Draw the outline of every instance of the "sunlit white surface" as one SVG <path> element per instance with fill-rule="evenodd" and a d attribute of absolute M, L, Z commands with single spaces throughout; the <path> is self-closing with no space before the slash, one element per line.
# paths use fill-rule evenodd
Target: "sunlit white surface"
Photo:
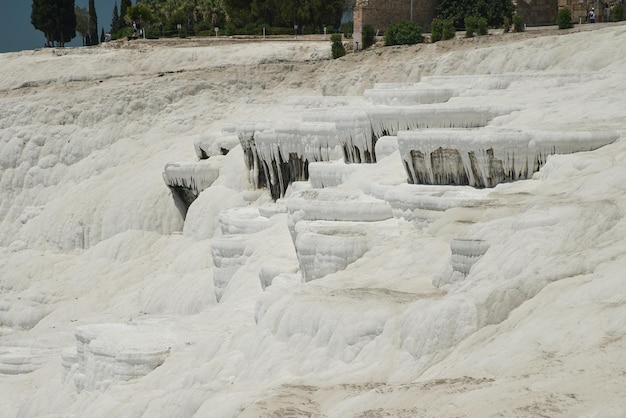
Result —
<path fill-rule="evenodd" d="M 446 76 L 438 85 L 464 91 L 446 102 L 446 107 L 504 109 L 485 122 L 503 129 L 626 133 L 626 27 L 621 24 L 596 30 L 512 40 L 485 47 L 458 38 L 448 53 L 436 45 L 391 49 L 331 60 L 329 43 L 262 43 L 160 48 L 138 42 L 137 47 L 30 51 L 0 56 L 0 343 L 0 410 L 8 416 L 247 417 L 270 416 L 480 416 L 507 415 L 620 416 L 626 408 L 623 367 L 626 357 L 625 209 L 626 151 L 622 138 L 595 151 L 548 157 L 545 166 L 530 179 L 485 189 L 409 185 L 399 152 L 390 145 L 378 163 L 359 165 L 352 173 L 320 162 L 320 184 L 293 184 L 276 204 L 265 190 L 256 190 L 240 144 L 220 160 L 219 177 L 200 193 L 183 220 L 161 175 L 168 162 L 196 162 L 198 142 L 248 120 L 271 121 L 294 118 L 289 99 L 309 110 L 326 102 L 293 97 L 361 96 L 377 82 L 418 83 L 421 76 Z M 362 106 L 362 101 L 337 98 L 329 106 Z M 303 265 L 314 280 L 304 282 Z M 471 258 L 456 264 L 453 254 Z"/>

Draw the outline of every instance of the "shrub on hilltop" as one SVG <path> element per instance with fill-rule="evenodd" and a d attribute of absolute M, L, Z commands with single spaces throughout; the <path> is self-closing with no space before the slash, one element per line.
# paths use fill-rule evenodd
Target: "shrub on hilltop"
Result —
<path fill-rule="evenodd" d="M 362 35 L 363 49 L 366 49 L 375 44 L 375 29 L 370 25 L 364 25 L 362 31 Z"/>
<path fill-rule="evenodd" d="M 571 20 L 571 12 L 568 8 L 563 8 L 558 11 L 557 20 L 556 22 L 559 29 L 567 29 L 573 27 Z"/>
<path fill-rule="evenodd" d="M 446 40 L 451 39 L 455 37 L 455 31 L 454 27 L 453 20 L 449 19 L 434 19 L 431 24 L 431 42 L 436 42 L 442 40 Z"/>
<path fill-rule="evenodd" d="M 524 32 L 525 28 L 524 24 L 523 17 L 519 15 L 515 15 L 513 18 L 513 31 L 516 32 Z"/>
<path fill-rule="evenodd" d="M 341 57 L 345 55 L 346 53 L 345 47 L 343 46 L 342 39 L 342 35 L 340 34 L 334 34 L 332 35 L 331 36 L 331 51 L 333 59 L 336 59 Z"/>
<path fill-rule="evenodd" d="M 474 35 L 477 31 L 478 24 L 476 18 L 472 16 L 469 16 L 464 19 L 464 23 L 466 32 L 465 37 L 468 38 L 474 37 Z"/>
<path fill-rule="evenodd" d="M 398 45 L 410 45 L 424 42 L 424 39 L 421 26 L 411 21 L 403 21 L 396 24 L 392 24 L 385 30 L 384 41 L 385 46 Z"/>
<path fill-rule="evenodd" d="M 482 17 L 481 17 L 477 19 L 477 34 L 480 36 L 488 35 L 488 22 L 486 18 Z"/>

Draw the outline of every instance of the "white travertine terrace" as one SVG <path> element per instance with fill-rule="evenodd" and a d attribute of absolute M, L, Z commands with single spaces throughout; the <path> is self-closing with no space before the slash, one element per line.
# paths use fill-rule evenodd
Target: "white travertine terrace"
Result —
<path fill-rule="evenodd" d="M 528 179 L 544 165 L 549 155 L 570 153 L 594 150 L 611 143 L 618 139 L 620 135 L 615 132 L 598 131 L 594 132 L 557 132 L 484 128 L 486 129 L 459 129 L 400 131 L 397 135 L 399 148 L 408 176 L 409 183 L 418 184 L 439 184 L 468 185 L 476 187 L 492 187 L 501 182 Z"/>

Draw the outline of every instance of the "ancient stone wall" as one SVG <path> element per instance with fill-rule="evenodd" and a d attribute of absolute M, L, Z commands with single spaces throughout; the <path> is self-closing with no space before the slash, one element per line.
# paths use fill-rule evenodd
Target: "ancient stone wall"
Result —
<path fill-rule="evenodd" d="M 525 23 L 529 26 L 556 25 L 558 10 L 558 0 L 517 0 L 517 14 L 523 17 Z M 573 0 L 577 2 L 579 0 Z"/>
<path fill-rule="evenodd" d="M 610 21 L 608 14 L 609 10 L 603 1 L 595 0 L 558 0 L 558 8 L 567 8 L 571 10 L 572 14 L 572 21 L 575 23 L 589 23 L 588 14 L 592 7 L 594 9 L 596 22 L 605 22 Z"/>
<path fill-rule="evenodd" d="M 430 24 L 435 15 L 436 0 L 357 0 L 354 12 L 354 41 L 361 43 L 361 36 L 363 25 L 370 25 L 380 34 L 384 33 L 385 29 L 391 24 L 406 20 L 411 20 L 420 25 L 425 32 L 430 32 Z"/>

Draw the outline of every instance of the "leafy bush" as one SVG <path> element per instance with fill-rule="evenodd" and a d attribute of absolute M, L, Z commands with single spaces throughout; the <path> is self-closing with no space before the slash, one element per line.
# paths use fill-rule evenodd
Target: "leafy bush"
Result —
<path fill-rule="evenodd" d="M 523 32 L 525 31 L 524 22 L 522 16 L 516 14 L 513 18 L 513 31 L 516 32 Z"/>
<path fill-rule="evenodd" d="M 478 24 L 477 20 L 474 16 L 469 16 L 464 19 L 465 28 L 466 32 L 465 36 L 466 38 L 470 38 L 474 36 L 475 32 L 477 32 Z"/>
<path fill-rule="evenodd" d="M 375 29 L 370 25 L 364 25 L 362 31 L 362 35 L 363 49 L 367 49 L 375 43 Z"/>
<path fill-rule="evenodd" d="M 509 17 L 505 17 L 503 20 L 503 29 L 504 33 L 506 33 L 510 32 L 511 28 L 511 21 Z"/>
<path fill-rule="evenodd" d="M 444 40 L 451 39 L 455 36 L 455 31 L 452 19 L 434 19 L 431 24 L 431 42 L 436 42 L 440 40 Z"/>
<path fill-rule="evenodd" d="M 488 34 L 488 22 L 486 18 L 482 17 L 477 20 L 477 33 L 479 36 L 483 36 Z"/>
<path fill-rule="evenodd" d="M 384 41 L 385 46 L 398 45 L 409 45 L 424 42 L 424 39 L 421 26 L 411 21 L 403 21 L 396 24 L 390 25 L 385 32 Z"/>
<path fill-rule="evenodd" d="M 571 20 L 571 11 L 567 8 L 561 8 L 558 12 L 557 19 L 556 23 L 557 23 L 559 29 L 565 29 L 570 28 L 573 26 Z"/>
<path fill-rule="evenodd" d="M 443 25 L 442 39 L 445 40 L 451 39 L 455 37 L 455 33 L 454 22 L 452 19 L 445 19 Z"/>
<path fill-rule="evenodd" d="M 341 25 L 340 29 L 343 34 L 343 36 L 349 39 L 352 38 L 353 32 L 353 23 L 351 20 L 350 22 L 346 22 Z"/>
<path fill-rule="evenodd" d="M 196 34 L 197 37 L 206 37 L 215 36 L 215 32 L 213 31 L 207 30 L 203 30 L 201 31 L 197 31 Z"/>
<path fill-rule="evenodd" d="M 233 22 L 229 21 L 224 26 L 224 32 L 226 36 L 231 36 L 235 34 L 236 32 L 236 28 Z"/>
<path fill-rule="evenodd" d="M 340 34 L 334 34 L 332 35 L 331 36 L 331 47 L 332 57 L 335 59 L 339 58 L 345 55 L 346 53 L 345 47 L 343 46 L 342 39 L 342 35 Z"/>
<path fill-rule="evenodd" d="M 294 34 L 294 30 L 293 28 L 281 27 L 270 27 L 266 29 L 266 34 L 269 35 L 292 35 Z"/>
<path fill-rule="evenodd" d="M 617 4 L 611 11 L 611 21 L 618 22 L 616 21 L 621 21 L 623 20 L 624 12 L 624 6 L 621 4 Z"/>
<path fill-rule="evenodd" d="M 258 28 L 256 24 L 254 23 L 249 23 L 244 26 L 243 30 L 243 34 L 248 35 L 256 35 L 262 32 L 262 28 Z"/>
<path fill-rule="evenodd" d="M 132 35 L 133 31 L 132 28 L 128 27 L 124 27 L 114 34 L 112 34 L 112 39 L 119 39 L 126 38 Z"/>
<path fill-rule="evenodd" d="M 194 32 L 200 36 L 199 34 L 202 32 L 206 32 L 213 31 L 214 33 L 214 28 L 210 21 L 208 20 L 203 20 L 203 21 L 196 23 L 193 27 Z"/>
<path fill-rule="evenodd" d="M 434 19 L 431 24 L 431 42 L 434 43 L 443 39 L 443 20 L 439 19 Z"/>
<path fill-rule="evenodd" d="M 479 0 L 475 1 L 461 0 L 437 0 L 436 13 L 438 18 L 443 19 L 453 19 L 455 27 L 463 27 L 465 16 L 485 17 L 488 21 L 488 26 L 493 27 L 500 27 L 505 17 L 511 17 L 515 10 L 515 6 L 511 0 Z"/>

